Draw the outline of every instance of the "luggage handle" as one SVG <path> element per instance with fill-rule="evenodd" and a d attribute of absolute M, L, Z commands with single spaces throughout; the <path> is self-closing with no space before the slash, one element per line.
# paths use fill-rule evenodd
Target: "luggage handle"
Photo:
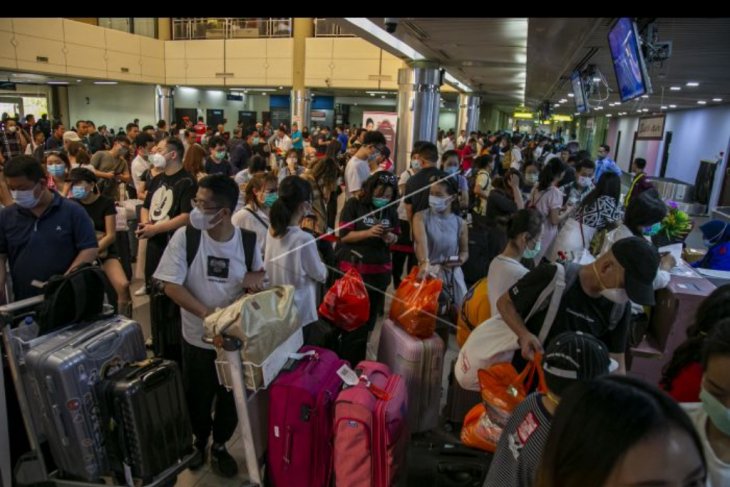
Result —
<path fill-rule="evenodd" d="M 153 387 L 165 381 L 170 378 L 173 374 L 173 370 L 169 368 L 165 368 L 159 369 L 155 370 L 148 370 L 142 375 L 141 380 L 145 387 Z M 156 361 L 153 363 L 151 363 L 141 370 L 148 369 L 152 369 L 158 366 L 162 362 Z"/>
<path fill-rule="evenodd" d="M 483 472 L 483 468 L 477 465 L 471 464 L 446 464 L 440 463 L 437 468 L 438 472 L 448 477 L 452 485 L 460 485 L 467 486 L 472 484 L 476 478 L 481 478 Z M 467 479 L 462 478 L 463 474 L 467 474 L 471 477 Z"/>
<path fill-rule="evenodd" d="M 121 338 L 119 333 L 115 330 L 111 330 L 98 336 L 95 341 L 86 345 L 84 349 L 89 356 L 95 357 L 102 356 L 116 349 Z"/>

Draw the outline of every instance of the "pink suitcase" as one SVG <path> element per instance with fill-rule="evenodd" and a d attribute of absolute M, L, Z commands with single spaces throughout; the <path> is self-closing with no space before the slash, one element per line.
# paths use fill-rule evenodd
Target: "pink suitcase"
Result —
<path fill-rule="evenodd" d="M 332 432 L 335 401 L 343 383 L 336 371 L 347 362 L 338 358 L 334 352 L 317 347 L 303 346 L 299 353 L 310 354 L 299 361 L 291 371 L 282 371 L 271 385 L 270 390 L 268 457 L 268 475 L 274 487 L 324 487 L 330 484 L 332 469 Z"/>
<path fill-rule="evenodd" d="M 442 383 L 444 352 L 444 343 L 440 337 L 434 333 L 430 339 L 421 339 L 414 337 L 390 320 L 385 320 L 380 339 L 378 360 L 390 367 L 393 372 L 402 376 L 406 384 L 409 401 L 408 414 L 409 431 L 413 433 L 432 430 L 438 426 L 439 420 L 439 411 Z"/>
<path fill-rule="evenodd" d="M 358 385 L 344 389 L 338 396 L 335 407 L 334 444 L 334 464 L 336 487 L 390 487 L 395 485 L 405 458 L 405 450 L 409 435 L 407 424 L 407 396 L 404 382 L 400 376 L 391 372 L 387 365 L 369 361 L 364 361 L 357 365 L 356 372 L 362 377 Z"/>

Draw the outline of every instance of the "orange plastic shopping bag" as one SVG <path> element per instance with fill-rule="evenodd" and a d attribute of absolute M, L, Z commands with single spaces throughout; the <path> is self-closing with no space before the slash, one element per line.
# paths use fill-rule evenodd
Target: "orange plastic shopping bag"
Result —
<path fill-rule="evenodd" d="M 341 278 L 337 280 L 328 291 L 319 307 L 319 314 L 334 325 L 348 332 L 358 329 L 368 321 L 370 304 L 369 297 L 360 273 L 355 268 L 350 268 Z"/>
<path fill-rule="evenodd" d="M 436 315 L 438 308 L 438 298 L 442 290 L 442 280 L 429 277 L 418 279 L 419 267 L 414 267 L 398 288 L 393 299 L 390 311 L 390 318 L 398 324 L 408 333 L 419 338 L 429 338 L 434 334 L 436 325 Z"/>
<path fill-rule="evenodd" d="M 541 354 L 536 354 L 534 360 L 528 364 L 522 372 L 518 374 L 511 363 L 501 363 L 495 364 L 487 369 L 480 369 L 478 373 L 483 403 L 472 409 L 465 418 L 461 434 L 462 442 L 466 445 L 492 452 L 495 450 L 503 429 L 515 408 L 524 400 L 536 376 L 538 381 L 538 391 L 543 392 L 547 391 L 541 364 Z"/>

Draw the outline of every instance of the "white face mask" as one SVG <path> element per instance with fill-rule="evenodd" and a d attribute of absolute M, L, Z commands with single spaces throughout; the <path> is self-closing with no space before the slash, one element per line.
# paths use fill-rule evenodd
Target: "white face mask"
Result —
<path fill-rule="evenodd" d="M 149 161 L 154 167 L 158 169 L 162 169 L 166 167 L 167 161 L 165 157 L 163 155 L 159 154 L 151 154 L 149 157 Z"/>
<path fill-rule="evenodd" d="M 592 265 L 593 270 L 600 284 L 603 289 L 600 293 L 604 298 L 608 300 L 617 304 L 624 304 L 628 302 L 629 298 L 624 288 L 607 288 L 603 282 L 599 274 L 594 261 Z"/>
<path fill-rule="evenodd" d="M 525 174 L 525 181 L 529 184 L 533 185 L 537 183 L 540 176 L 536 173 Z"/>
<path fill-rule="evenodd" d="M 590 187 L 592 183 L 592 178 L 584 176 L 579 176 L 578 181 L 579 185 L 584 188 Z"/>
<path fill-rule="evenodd" d="M 17 128 L 16 126 L 12 126 L 7 128 L 8 132 L 12 133 L 16 132 Z"/>
<path fill-rule="evenodd" d="M 194 208 L 190 214 L 190 225 L 199 230 L 209 230 L 213 228 L 219 224 L 222 220 L 212 223 L 217 217 L 219 212 L 212 215 L 205 214 L 198 208 Z"/>

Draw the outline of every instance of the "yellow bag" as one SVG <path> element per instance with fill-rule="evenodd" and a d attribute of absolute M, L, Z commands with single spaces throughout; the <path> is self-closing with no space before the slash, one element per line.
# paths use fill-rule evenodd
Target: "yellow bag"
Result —
<path fill-rule="evenodd" d="M 491 317 L 491 309 L 488 294 L 488 282 L 486 276 L 474 284 L 465 295 L 461 310 L 457 318 L 457 345 L 461 348 L 473 330 L 485 321 Z"/>

